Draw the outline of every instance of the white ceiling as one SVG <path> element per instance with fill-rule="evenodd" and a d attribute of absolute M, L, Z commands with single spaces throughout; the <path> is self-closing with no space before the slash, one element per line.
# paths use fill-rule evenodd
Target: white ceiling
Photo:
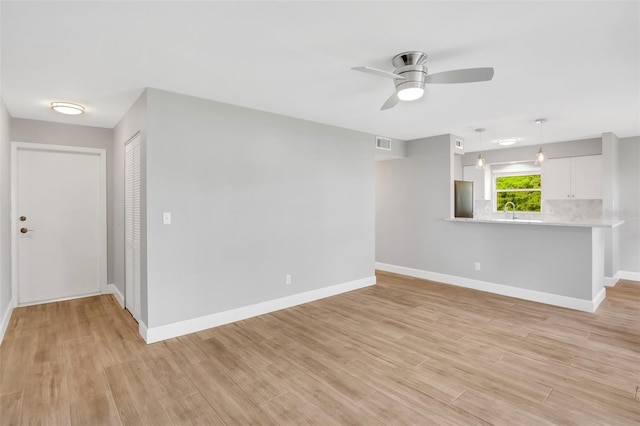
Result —
<path fill-rule="evenodd" d="M 6 2 L 1 2 L 1 96 L 13 117 L 113 128 L 143 90 L 152 87 L 400 139 L 412 139 L 450 132 L 465 138 L 468 150 L 479 149 L 479 136 L 473 129 L 484 126 L 483 149 L 489 149 L 496 138 L 521 137 L 520 145 L 540 143 L 540 132 L 533 120 L 541 116 L 549 119 L 543 130 L 544 142 L 596 137 L 609 130 L 621 137 L 640 135 L 640 2 L 521 2 L 266 2 Z M 454 85 L 429 85 L 424 98 L 383 112 L 378 109 L 393 91 L 392 80 L 349 70 L 362 64 L 392 71 L 391 57 L 406 50 L 422 50 L 429 54 L 429 73 L 461 68 L 493 66 L 496 74 L 491 82 Z M 86 115 L 66 118 L 48 109 L 49 101 L 74 101 L 87 106 Z"/>

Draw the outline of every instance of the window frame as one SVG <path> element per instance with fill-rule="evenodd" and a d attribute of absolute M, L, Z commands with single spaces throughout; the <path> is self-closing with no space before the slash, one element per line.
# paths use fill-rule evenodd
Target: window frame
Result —
<path fill-rule="evenodd" d="M 520 213 L 533 214 L 542 214 L 542 193 L 543 189 L 542 178 L 542 171 L 539 167 L 538 169 L 526 167 L 521 170 L 499 171 L 492 171 L 491 175 L 492 191 L 492 209 L 494 213 L 501 211 L 497 209 L 498 195 L 499 192 L 529 192 L 536 191 L 540 192 L 540 211 L 516 211 Z M 498 190 L 497 188 L 496 181 L 498 177 L 517 176 L 529 176 L 532 175 L 539 175 L 541 179 L 541 184 L 540 188 L 523 188 L 503 190 Z"/>

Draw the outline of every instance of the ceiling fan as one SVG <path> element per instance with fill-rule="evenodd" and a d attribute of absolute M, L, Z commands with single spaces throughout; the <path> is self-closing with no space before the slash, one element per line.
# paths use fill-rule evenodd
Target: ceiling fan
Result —
<path fill-rule="evenodd" d="M 391 72 L 366 66 L 351 68 L 354 70 L 393 79 L 395 84 L 395 91 L 382 106 L 381 110 L 391 109 L 400 101 L 411 101 L 421 98 L 424 93 L 424 84 L 440 84 L 463 83 L 490 81 L 495 73 L 493 67 L 461 69 L 446 71 L 428 75 L 426 64 L 427 54 L 417 51 L 408 51 L 395 56 L 392 61 L 395 70 Z"/>

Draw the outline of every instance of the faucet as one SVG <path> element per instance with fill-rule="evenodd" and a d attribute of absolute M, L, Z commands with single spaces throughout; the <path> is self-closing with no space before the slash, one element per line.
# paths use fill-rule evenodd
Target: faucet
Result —
<path fill-rule="evenodd" d="M 512 220 L 516 219 L 515 218 L 515 205 L 513 202 L 509 201 L 510 202 L 505 203 L 504 208 L 505 217 L 506 217 L 508 210 L 508 206 L 511 205 L 512 209 Z"/>

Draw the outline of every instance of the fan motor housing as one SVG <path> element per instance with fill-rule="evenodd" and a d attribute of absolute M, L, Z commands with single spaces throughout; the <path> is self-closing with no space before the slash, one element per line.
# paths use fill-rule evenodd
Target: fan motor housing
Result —
<path fill-rule="evenodd" d="M 425 81 L 427 74 L 427 70 L 426 66 L 406 66 L 396 70 L 395 73 L 401 75 L 405 78 L 404 80 L 398 79 L 394 81 L 397 90 L 407 87 L 422 87 L 425 85 Z"/>
<path fill-rule="evenodd" d="M 407 66 L 424 65 L 426 62 L 428 56 L 426 53 L 418 51 L 408 51 L 399 54 L 394 57 L 392 61 L 393 65 L 397 69 Z"/>
<path fill-rule="evenodd" d="M 398 79 L 394 81 L 397 91 L 410 87 L 423 88 L 425 84 L 425 80 L 427 75 L 427 68 L 425 65 L 428 55 L 423 52 L 417 51 L 408 51 L 397 55 L 393 58 L 392 62 L 396 69 L 394 73 L 403 76 L 404 80 Z"/>

